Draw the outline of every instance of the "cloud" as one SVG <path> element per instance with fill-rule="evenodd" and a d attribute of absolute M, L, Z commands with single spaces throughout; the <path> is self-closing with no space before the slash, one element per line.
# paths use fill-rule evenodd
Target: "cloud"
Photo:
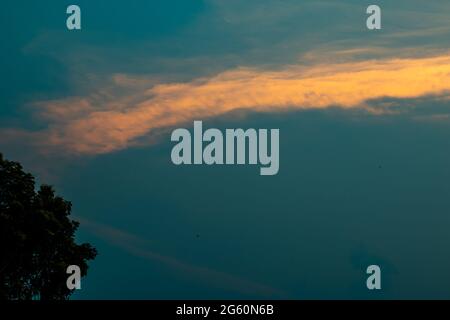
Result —
<path fill-rule="evenodd" d="M 12 129 L 2 131 L 3 137 L 27 136 L 38 147 L 49 152 L 55 150 L 78 155 L 94 155 L 112 152 L 136 145 L 141 137 L 147 136 L 151 137 L 169 128 L 184 125 L 196 119 L 204 120 L 239 110 L 255 112 L 278 112 L 296 109 L 324 109 L 334 107 L 346 109 L 363 108 L 374 113 L 386 113 L 386 108 L 379 109 L 366 102 L 387 97 L 401 99 L 443 94 L 450 90 L 450 56 L 445 54 L 431 57 L 399 58 L 387 58 L 337 63 L 332 62 L 303 65 L 290 65 L 274 70 L 255 68 L 237 68 L 225 71 L 212 76 L 195 79 L 191 81 L 160 84 L 130 75 L 113 75 L 109 84 L 97 88 L 85 96 L 49 101 L 41 101 L 34 104 L 37 118 L 47 124 L 47 128 L 34 132 Z"/>
<path fill-rule="evenodd" d="M 132 255 L 152 262 L 156 262 L 168 267 L 183 276 L 187 276 L 194 281 L 201 281 L 208 285 L 235 291 L 251 296 L 256 296 L 268 298 L 277 298 L 286 297 L 286 293 L 280 290 L 224 272 L 219 271 L 185 262 L 177 258 L 160 254 L 148 249 L 149 244 L 146 240 L 125 231 L 92 221 L 88 219 L 77 217 L 90 231 L 91 233 L 113 245 L 124 250 Z"/>

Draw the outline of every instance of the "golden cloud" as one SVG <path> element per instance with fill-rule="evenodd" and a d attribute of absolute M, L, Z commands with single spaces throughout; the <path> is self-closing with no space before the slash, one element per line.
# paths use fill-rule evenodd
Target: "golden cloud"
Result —
<path fill-rule="evenodd" d="M 346 109 L 355 108 L 368 108 L 366 102 L 372 99 L 387 97 L 398 98 L 412 98 L 441 93 L 450 90 L 450 57 L 445 55 L 431 57 L 403 59 L 395 59 L 389 58 L 356 62 L 318 64 L 310 66 L 290 65 L 278 70 L 265 70 L 253 68 L 239 68 L 226 71 L 211 77 L 196 79 L 190 82 L 182 83 L 157 84 L 127 75 L 117 75 L 113 77 L 113 85 L 108 85 L 85 97 L 76 97 L 55 101 L 39 102 L 38 114 L 49 123 L 48 129 L 36 133 L 44 146 L 61 148 L 66 151 L 77 154 L 101 154 L 123 149 L 136 143 L 137 138 L 154 133 L 162 129 L 181 125 L 196 119 L 200 120 L 220 116 L 235 110 L 244 110 L 260 112 L 267 112 L 297 109 L 319 109 L 338 107 Z"/>

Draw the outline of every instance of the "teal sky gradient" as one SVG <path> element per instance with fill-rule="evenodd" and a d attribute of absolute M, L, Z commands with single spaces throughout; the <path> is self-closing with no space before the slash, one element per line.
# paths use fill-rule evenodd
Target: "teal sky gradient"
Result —
<path fill-rule="evenodd" d="M 45 117 L 41 101 L 62 101 L 69 109 L 71 98 L 95 97 L 101 111 L 110 94 L 118 98 L 131 98 L 160 84 L 190 83 L 238 68 L 253 68 L 264 71 L 278 70 L 290 65 L 326 64 L 426 56 L 448 56 L 450 33 L 450 3 L 444 0 L 424 1 L 376 1 L 383 9 L 383 30 L 372 33 L 365 28 L 366 3 L 354 0 L 337 1 L 213 0 L 196 1 L 176 0 L 131 1 L 113 0 L 76 0 L 82 10 L 83 30 L 69 33 L 65 27 L 67 1 L 20 1 L 5 0 L 0 11 L 0 34 L 3 40 L 0 55 L 0 151 L 9 159 L 19 161 L 43 183 L 52 184 L 61 195 L 73 202 L 73 216 L 81 221 L 78 240 L 92 242 L 100 252 L 75 299 L 136 299 L 259 298 L 450 298 L 450 141 L 450 107 L 448 91 L 412 98 L 379 97 L 366 103 L 377 110 L 389 106 L 391 112 L 376 115 L 365 108 L 344 109 L 337 106 L 318 109 L 265 112 L 236 110 L 203 120 L 206 127 L 229 128 L 280 128 L 280 173 L 272 177 L 261 177 L 257 166 L 174 166 L 170 160 L 170 127 L 155 135 L 151 132 L 138 136 L 139 143 L 127 143 L 125 147 L 103 153 L 74 155 L 63 148 L 44 148 L 38 132 L 61 124 Z M 370 264 L 379 264 L 383 271 L 383 291 L 370 293 L 365 286 L 365 268 Z M 116 91 L 112 80 L 117 74 L 136 81 L 122 91 Z M 178 126 L 192 128 L 192 121 Z M 352 49 L 366 49 L 355 55 Z"/>

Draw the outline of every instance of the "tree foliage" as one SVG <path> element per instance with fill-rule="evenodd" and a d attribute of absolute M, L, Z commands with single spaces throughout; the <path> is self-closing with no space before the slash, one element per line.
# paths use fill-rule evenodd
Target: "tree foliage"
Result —
<path fill-rule="evenodd" d="M 71 203 L 56 195 L 51 186 L 43 185 L 36 191 L 34 177 L 30 174 L 24 172 L 22 167 L 19 163 L 5 160 L 0 153 L 0 299 L 19 300 L 39 299 L 44 300 L 57 300 L 68 299 L 72 292 L 66 287 L 66 268 L 70 265 L 76 265 L 80 267 L 82 276 L 86 276 L 88 268 L 87 261 L 96 258 L 97 250 L 89 244 L 78 245 L 75 241 L 75 233 L 80 223 L 70 219 L 71 209 Z"/>

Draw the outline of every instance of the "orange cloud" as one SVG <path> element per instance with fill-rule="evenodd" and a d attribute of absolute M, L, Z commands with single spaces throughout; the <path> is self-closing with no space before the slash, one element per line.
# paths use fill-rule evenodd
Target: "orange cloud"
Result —
<path fill-rule="evenodd" d="M 433 94 L 439 94 L 450 90 L 450 57 L 446 55 L 432 57 L 403 59 L 389 58 L 357 62 L 318 64 L 310 66 L 290 65 L 278 70 L 264 70 L 252 68 L 239 68 L 223 72 L 212 77 L 196 79 L 186 83 L 172 83 L 155 85 L 150 81 L 123 75 L 115 76 L 113 84 L 99 90 L 88 96 L 39 103 L 40 116 L 50 123 L 45 131 L 36 133 L 46 147 L 57 147 L 74 154 L 101 154 L 123 149 L 136 143 L 137 138 L 157 132 L 162 129 L 181 125 L 196 119 L 203 120 L 207 118 L 219 116 L 235 110 L 246 110 L 260 112 L 280 111 L 294 109 L 322 109 L 331 107 L 350 108 L 368 108 L 366 101 L 384 97 L 401 98 L 413 98 Z"/>

